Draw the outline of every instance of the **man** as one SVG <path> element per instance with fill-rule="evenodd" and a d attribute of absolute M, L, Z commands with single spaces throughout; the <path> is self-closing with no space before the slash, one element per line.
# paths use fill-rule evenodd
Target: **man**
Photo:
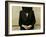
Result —
<path fill-rule="evenodd" d="M 35 20 L 34 11 L 33 12 L 32 7 L 22 7 L 22 11 L 20 11 L 19 21 L 19 25 L 21 30 L 29 30 L 34 29 Z"/>

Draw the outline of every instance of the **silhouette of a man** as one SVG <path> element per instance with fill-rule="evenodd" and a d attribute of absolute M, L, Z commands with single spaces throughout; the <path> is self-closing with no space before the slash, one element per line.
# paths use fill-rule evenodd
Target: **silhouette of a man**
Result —
<path fill-rule="evenodd" d="M 22 10 L 20 12 L 19 21 L 19 25 L 21 30 L 29 30 L 34 29 L 35 20 L 34 11 L 33 12 L 32 7 L 22 7 Z"/>

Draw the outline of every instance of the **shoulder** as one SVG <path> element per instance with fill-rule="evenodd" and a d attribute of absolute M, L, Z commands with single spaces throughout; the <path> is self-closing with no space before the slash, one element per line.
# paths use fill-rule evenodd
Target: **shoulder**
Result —
<path fill-rule="evenodd" d="M 22 15 L 23 13 L 23 11 L 19 11 L 21 12 L 18 14 Z"/>

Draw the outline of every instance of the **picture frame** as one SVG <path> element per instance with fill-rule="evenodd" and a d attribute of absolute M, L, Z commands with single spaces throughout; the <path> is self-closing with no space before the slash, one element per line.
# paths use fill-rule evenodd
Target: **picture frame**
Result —
<path fill-rule="evenodd" d="M 36 34 L 45 34 L 45 3 L 42 3 L 42 2 L 22 2 L 22 1 L 5 1 L 5 36 L 16 36 L 17 35 L 18 36 L 18 35 L 36 35 Z M 15 12 L 14 10 L 12 11 L 12 9 L 16 8 L 17 9 L 18 7 L 22 7 L 23 6 L 23 7 L 34 7 L 34 10 L 35 10 L 35 7 L 40 7 L 41 10 L 41 15 L 39 14 L 40 16 L 39 17 L 41 16 L 41 19 L 40 19 L 41 21 L 40 21 L 41 23 L 40 23 L 40 29 L 39 30 L 19 30 L 17 31 L 17 30 L 14 31 L 14 30 L 12 31 L 12 29 L 14 26 L 12 27 L 12 22 L 11 21 L 14 21 L 12 20 L 13 18 L 12 18 L 12 13 L 14 15 L 13 13 Z M 38 8 L 36 8 L 36 11 Z M 16 7 L 17 6 L 17 8 Z M 15 7 L 13 8 L 13 7 Z M 20 9 L 20 8 L 19 8 Z M 14 11 L 14 12 L 13 12 Z M 15 14 L 16 15 L 16 14 Z M 36 17 L 37 18 L 37 17 Z M 12 18 L 12 19 L 11 18 Z M 10 21 L 9 21 L 10 20 Z M 11 24 L 11 25 L 10 25 Z"/>

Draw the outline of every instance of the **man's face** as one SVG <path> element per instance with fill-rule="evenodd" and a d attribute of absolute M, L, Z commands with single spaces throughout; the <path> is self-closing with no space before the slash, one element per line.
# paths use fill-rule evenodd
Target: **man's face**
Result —
<path fill-rule="evenodd" d="M 26 13 L 26 16 L 28 16 L 28 13 Z"/>

